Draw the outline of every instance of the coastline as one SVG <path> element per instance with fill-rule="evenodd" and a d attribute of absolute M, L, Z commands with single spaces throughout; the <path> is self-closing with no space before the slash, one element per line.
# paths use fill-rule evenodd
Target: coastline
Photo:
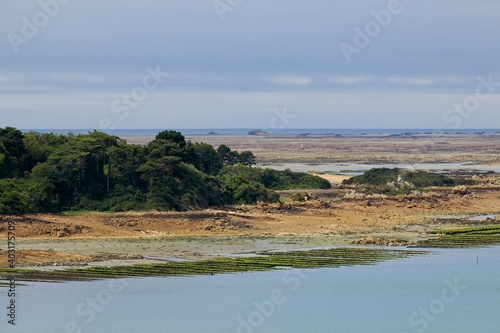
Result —
<path fill-rule="evenodd" d="M 452 194 L 450 188 L 434 188 L 416 196 L 346 198 L 349 189 L 341 187 L 341 181 L 359 170 L 348 170 L 354 167 L 378 165 L 382 166 L 424 164 L 432 167 L 442 163 L 453 163 L 455 170 L 465 169 L 471 163 L 485 167 L 500 168 L 499 146 L 500 135 L 428 135 L 400 137 L 375 136 L 369 137 L 356 135 L 339 138 L 330 136 L 278 137 L 205 135 L 186 137 L 194 141 L 202 141 L 216 146 L 229 143 L 232 149 L 254 151 L 260 165 L 280 168 L 301 166 L 301 171 L 311 171 L 330 181 L 334 187 L 330 190 L 317 190 L 305 191 L 318 198 L 307 202 L 288 202 L 287 198 L 298 191 L 280 191 L 284 201 L 281 205 L 238 206 L 229 208 L 189 212 L 164 212 L 84 213 L 80 215 L 48 214 L 32 214 L 24 216 L 0 217 L 0 227 L 10 218 L 20 221 L 17 232 L 17 250 L 25 256 L 20 258 L 18 267 L 35 267 L 39 269 L 57 269 L 64 267 L 115 265 L 162 262 L 163 258 L 195 260 L 272 250 L 301 249 L 328 246 L 352 246 L 353 242 L 373 237 L 381 245 L 397 240 L 415 242 L 428 238 L 427 232 L 435 229 L 479 226 L 492 221 L 469 221 L 458 216 L 474 216 L 500 213 L 498 202 L 500 195 L 500 178 L 494 173 L 480 185 L 473 187 L 467 195 Z M 135 144 L 144 144 L 154 136 L 123 137 Z M 330 174 L 332 163 L 337 163 L 338 174 Z M 458 217 L 447 220 L 441 217 L 448 215 Z M 441 165 L 442 170 L 450 165 Z M 444 142 L 443 137 L 451 140 Z"/>
<path fill-rule="evenodd" d="M 268 135 L 259 136 L 245 135 L 186 135 L 186 139 L 195 142 L 205 142 L 215 147 L 225 144 L 238 151 L 249 150 L 254 153 L 259 164 L 294 163 L 308 163 L 312 164 L 331 163 L 352 163 L 381 165 L 388 164 L 448 163 L 473 163 L 491 165 L 500 165 L 500 158 L 498 153 L 500 144 L 500 134 L 477 135 L 473 134 L 439 134 L 394 136 L 378 135 L 344 135 L 340 137 L 328 135 L 288 136 Z M 154 139 L 154 135 L 141 135 L 135 136 L 125 135 L 120 137 L 131 144 L 144 145 Z"/>

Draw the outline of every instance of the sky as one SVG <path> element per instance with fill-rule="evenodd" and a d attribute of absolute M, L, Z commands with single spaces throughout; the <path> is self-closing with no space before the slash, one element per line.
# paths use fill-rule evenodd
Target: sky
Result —
<path fill-rule="evenodd" d="M 0 127 L 12 126 L 24 129 L 33 129 L 196 128 L 418 128 L 434 129 L 500 128 L 500 39 L 498 35 L 499 0 L 383 0 L 142 0 L 36 0 L 1 0 L 0 5 Z"/>

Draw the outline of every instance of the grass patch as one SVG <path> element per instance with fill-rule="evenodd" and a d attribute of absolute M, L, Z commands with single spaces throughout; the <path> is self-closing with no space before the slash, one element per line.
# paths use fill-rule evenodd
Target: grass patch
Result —
<path fill-rule="evenodd" d="M 63 215 L 68 216 L 82 216 L 87 215 L 93 213 L 92 211 L 84 210 L 69 210 L 71 211 L 66 211 L 62 212 Z"/>
<path fill-rule="evenodd" d="M 500 226 L 482 226 L 484 227 L 463 228 L 444 230 L 435 230 L 428 233 L 437 235 L 437 238 L 434 238 L 418 242 L 415 247 L 426 248 L 460 248 L 481 247 L 495 245 L 500 245 Z"/>

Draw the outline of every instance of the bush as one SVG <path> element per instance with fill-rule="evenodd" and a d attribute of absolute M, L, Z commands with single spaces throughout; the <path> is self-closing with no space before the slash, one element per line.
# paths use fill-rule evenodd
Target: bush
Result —
<path fill-rule="evenodd" d="M 227 183 L 228 189 L 232 195 L 233 202 L 239 204 L 254 204 L 259 201 L 264 202 L 275 202 L 279 201 L 279 195 L 275 192 L 266 188 L 261 184 L 244 178 L 240 176 L 232 176 Z"/>
<path fill-rule="evenodd" d="M 390 195 L 405 194 L 410 194 L 414 189 L 432 186 L 454 186 L 475 183 L 471 180 L 461 179 L 455 179 L 442 174 L 423 171 L 414 171 L 416 172 L 407 171 L 396 168 L 392 169 L 386 168 L 377 168 L 366 171 L 363 175 L 355 176 L 342 182 L 346 185 L 360 185 L 366 194 L 386 194 Z"/>
<path fill-rule="evenodd" d="M 23 182 L 7 179 L 2 179 L 0 182 L 0 214 L 22 214 L 30 211 L 32 207 L 30 207 L 29 201 L 29 197 L 26 190 L 25 190 Z"/>
<path fill-rule="evenodd" d="M 267 168 L 266 169 L 245 167 L 241 165 L 236 165 L 234 166 L 227 166 L 222 169 L 221 173 L 221 177 L 227 180 L 228 177 L 236 175 L 248 180 L 261 184 L 267 189 L 278 190 L 305 189 L 324 189 L 331 188 L 331 184 L 326 180 L 320 177 L 301 172 L 293 172 L 289 169 L 282 171 L 275 170 Z"/>
<path fill-rule="evenodd" d="M 412 184 L 416 187 L 443 186 L 453 186 L 466 184 L 470 184 L 471 181 L 460 179 L 454 179 L 442 174 L 432 173 L 433 172 L 419 171 L 411 172 L 396 168 L 392 169 L 386 168 L 376 168 L 366 171 L 364 174 L 353 177 L 343 181 L 342 183 L 346 185 L 355 185 L 353 184 L 372 186 L 378 186 L 382 187 L 386 186 L 390 183 L 396 184 L 398 181 L 398 176 L 405 182 Z"/>

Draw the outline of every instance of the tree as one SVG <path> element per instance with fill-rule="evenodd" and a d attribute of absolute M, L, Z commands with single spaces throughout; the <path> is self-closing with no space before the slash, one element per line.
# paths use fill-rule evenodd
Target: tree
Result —
<path fill-rule="evenodd" d="M 40 163 L 46 162 L 49 156 L 55 149 L 63 144 L 69 140 L 66 136 L 52 133 L 45 133 L 29 132 L 24 135 L 23 141 L 26 150 L 27 162 L 27 170 L 31 171 L 33 167 Z"/>
<path fill-rule="evenodd" d="M 60 211 L 70 209 L 117 211 L 140 209 L 173 209 L 177 210 L 196 209 L 235 203 L 253 203 L 257 201 L 276 201 L 280 197 L 272 190 L 323 186 L 319 181 L 329 182 L 313 176 L 285 171 L 265 170 L 249 167 L 255 164 L 255 156 L 249 151 L 237 152 L 222 144 L 216 151 L 210 144 L 187 142 L 180 132 L 164 131 L 158 134 L 155 139 L 146 146 L 130 145 L 116 137 L 102 132 L 94 131 L 84 135 L 44 133 L 31 132 L 24 134 L 14 127 L 0 128 L 0 214 L 20 214 L 30 212 Z"/>
<path fill-rule="evenodd" d="M 184 147 L 186 144 L 185 138 L 180 132 L 171 130 L 165 130 L 167 131 L 163 131 L 156 135 L 155 140 L 163 140 L 178 144 L 180 147 Z"/>
<path fill-rule="evenodd" d="M 101 132 L 95 131 L 86 135 L 79 135 L 61 146 L 51 154 L 48 160 L 53 167 L 58 179 L 58 184 L 64 187 L 74 188 L 73 194 L 77 199 L 84 196 L 90 199 L 102 199 L 109 188 L 109 179 L 110 175 L 109 170 L 112 164 L 110 148 L 118 145 L 118 138 Z M 107 170 L 107 174 L 105 174 L 105 165 Z"/>
<path fill-rule="evenodd" d="M 230 165 L 234 165 L 239 162 L 238 161 L 238 153 L 234 151 L 233 151 L 226 145 L 221 145 L 217 148 L 217 152 L 219 156 L 219 158 L 222 162 L 224 166 Z"/>
<path fill-rule="evenodd" d="M 193 147 L 195 152 L 197 156 L 198 162 L 195 166 L 201 171 L 209 175 L 217 175 L 223 166 L 222 162 L 217 152 L 212 145 L 204 143 L 197 143 L 193 145 Z"/>
<path fill-rule="evenodd" d="M 24 144 L 24 134 L 19 130 L 12 127 L 6 127 L 4 128 L 0 128 L 0 143 L 2 146 L 0 153 L 3 155 L 1 172 L 0 176 L 4 178 L 18 177 L 23 175 L 24 171 L 28 171 L 28 164 L 26 150 Z"/>
<path fill-rule="evenodd" d="M 243 152 L 239 153 L 238 160 L 239 163 L 246 166 L 251 166 L 256 164 L 255 162 L 255 158 L 254 154 L 250 151 L 241 151 Z"/>
<path fill-rule="evenodd" d="M 147 146 L 148 156 L 151 158 L 160 158 L 164 156 L 175 156 L 185 160 L 186 154 L 186 143 L 185 139 L 180 132 L 172 131 L 164 131 L 159 133 L 153 141 L 149 142 Z"/>
<path fill-rule="evenodd" d="M 179 209 L 180 207 L 178 185 L 178 180 L 177 176 L 181 160 L 180 158 L 173 156 L 164 156 L 157 159 L 150 159 L 138 168 L 138 172 L 142 173 L 141 178 L 149 183 L 149 200 L 154 207 L 164 209 Z"/>

